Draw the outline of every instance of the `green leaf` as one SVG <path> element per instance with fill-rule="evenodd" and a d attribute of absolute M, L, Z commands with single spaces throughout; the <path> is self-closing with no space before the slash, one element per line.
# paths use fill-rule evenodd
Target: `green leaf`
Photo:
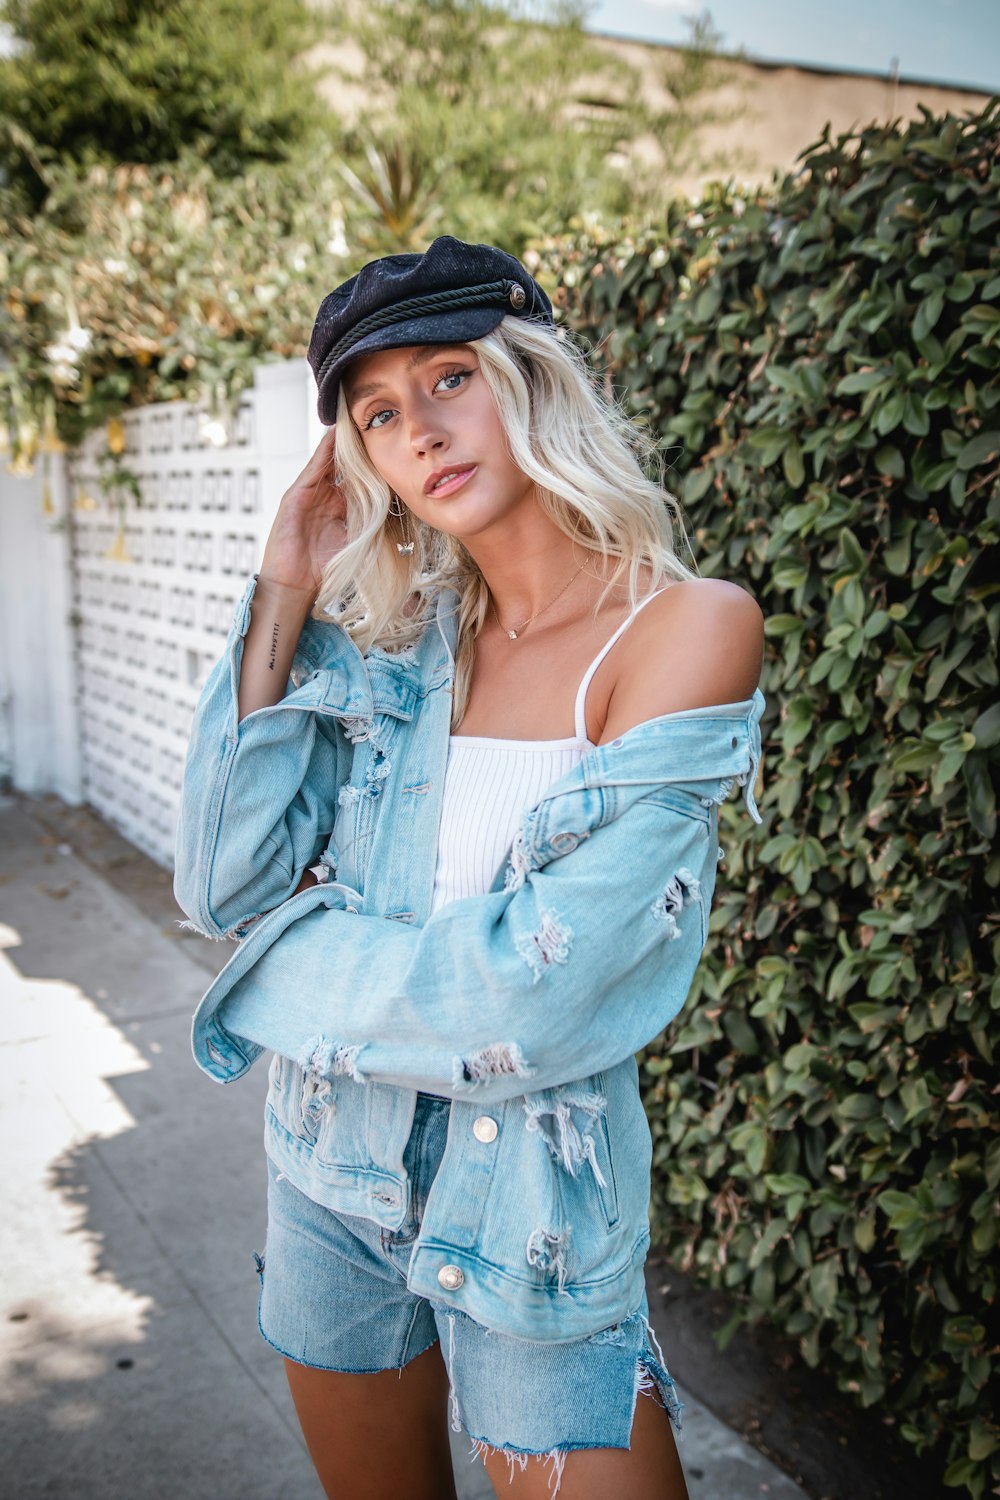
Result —
<path fill-rule="evenodd" d="M 764 632 L 767 637 L 781 638 L 804 630 L 805 623 L 800 617 L 790 614 L 777 614 L 765 618 L 764 627 Z"/>
<path fill-rule="evenodd" d="M 981 750 L 993 750 L 994 745 L 1000 744 L 1000 703 L 994 703 L 989 708 L 985 709 L 972 726 L 973 739 Z"/>
<path fill-rule="evenodd" d="M 766 1225 L 763 1232 L 754 1245 L 747 1262 L 751 1270 L 756 1269 L 766 1258 L 772 1254 L 778 1244 L 788 1232 L 788 1223 L 782 1216 L 770 1220 Z"/>
<path fill-rule="evenodd" d="M 864 569 L 866 560 L 859 543 L 851 531 L 846 527 L 841 529 L 839 536 L 840 550 L 847 566 L 851 571 L 859 573 Z"/>
<path fill-rule="evenodd" d="M 934 290 L 921 303 L 917 310 L 913 324 L 913 335 L 915 340 L 923 340 L 936 325 L 940 317 L 943 306 L 944 298 L 944 290 Z"/>
<path fill-rule="evenodd" d="M 887 371 L 883 368 L 856 372 L 843 377 L 834 388 L 834 395 L 847 395 L 865 392 L 888 383 L 889 377 Z"/>
<path fill-rule="evenodd" d="M 792 1173 L 766 1174 L 763 1181 L 768 1190 L 780 1196 L 786 1196 L 793 1193 L 808 1193 L 812 1191 L 812 1185 L 807 1179 Z"/>
<path fill-rule="evenodd" d="M 868 1214 L 855 1221 L 853 1232 L 854 1243 L 862 1253 L 868 1253 L 874 1246 L 876 1235 L 876 1226 L 874 1214 Z"/>
<path fill-rule="evenodd" d="M 783 467 L 786 479 L 793 489 L 798 489 L 804 484 L 805 474 L 802 452 L 797 441 L 792 440 L 785 449 L 783 455 Z"/>
<path fill-rule="evenodd" d="M 870 1119 L 879 1113 L 879 1101 L 873 1094 L 854 1093 L 843 1098 L 840 1102 L 838 1112 L 841 1117 L 848 1120 L 863 1120 Z"/>
<path fill-rule="evenodd" d="M 924 402 L 919 395 L 913 392 L 907 392 L 904 399 L 903 414 L 903 425 L 907 432 L 917 436 L 926 436 L 930 429 L 930 422 Z"/>
<path fill-rule="evenodd" d="M 768 469 L 784 452 L 789 443 L 795 439 L 791 430 L 772 428 L 762 428 L 751 433 L 748 439 L 748 444 L 754 451 L 761 466 Z"/>
<path fill-rule="evenodd" d="M 968 1450 L 969 1457 L 977 1463 L 981 1463 L 1000 1448 L 1000 1434 L 995 1427 L 990 1427 L 985 1421 L 974 1421 L 971 1426 L 969 1435 Z"/>
<path fill-rule="evenodd" d="M 879 472 L 888 476 L 896 478 L 903 478 L 905 473 L 905 466 L 902 454 L 895 445 L 883 445 L 875 452 L 875 465 Z"/>
<path fill-rule="evenodd" d="M 885 436 L 894 431 L 902 421 L 905 408 L 905 394 L 900 391 L 894 391 L 879 407 L 876 414 L 874 424 L 876 432 L 881 436 Z"/>
<path fill-rule="evenodd" d="M 963 472 L 993 461 L 1000 453 L 1000 430 L 993 430 L 978 434 L 961 448 L 956 460 L 957 467 Z"/>
<path fill-rule="evenodd" d="M 878 1195 L 877 1204 L 888 1217 L 891 1227 L 898 1228 L 915 1221 L 921 1214 L 920 1205 L 912 1195 L 893 1190 L 887 1190 Z"/>

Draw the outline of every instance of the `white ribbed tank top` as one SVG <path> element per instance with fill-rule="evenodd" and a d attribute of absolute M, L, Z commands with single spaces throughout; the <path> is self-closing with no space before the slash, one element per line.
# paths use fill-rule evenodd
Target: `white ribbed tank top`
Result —
<path fill-rule="evenodd" d="M 452 735 L 449 742 L 431 909 L 432 913 L 450 901 L 488 891 L 498 868 L 509 849 L 522 816 L 552 783 L 572 769 L 592 746 L 587 737 L 585 707 L 587 690 L 599 665 L 642 608 L 655 596 L 649 594 L 614 632 L 585 671 L 576 696 L 574 737 L 548 740 L 528 740 Z"/>

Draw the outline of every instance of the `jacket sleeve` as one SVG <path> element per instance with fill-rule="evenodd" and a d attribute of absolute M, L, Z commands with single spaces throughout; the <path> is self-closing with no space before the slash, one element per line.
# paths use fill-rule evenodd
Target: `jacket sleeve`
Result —
<path fill-rule="evenodd" d="M 256 711 L 238 723 L 238 679 L 253 589 L 250 583 L 238 608 L 224 654 L 209 676 L 196 709 L 183 778 L 176 847 L 174 896 L 195 927 L 212 937 L 243 936 L 248 924 L 290 897 L 305 869 L 314 862 L 332 834 L 338 793 L 349 772 L 351 749 L 335 719 L 298 704 L 293 685 L 279 704 Z"/>
<path fill-rule="evenodd" d="M 418 929 L 343 908 L 351 893 L 333 884 L 299 896 L 269 920 L 271 932 L 251 935 L 206 995 L 195 1021 L 195 1055 L 216 1078 L 235 1078 L 267 1047 L 329 1077 L 341 1073 L 462 1097 L 499 1100 L 587 1076 L 626 1058 L 656 1035 L 684 1003 L 703 946 L 718 850 L 712 818 L 679 810 L 686 799 L 675 790 L 659 789 L 583 839 L 574 850 L 527 874 L 518 887 L 450 902 Z"/>

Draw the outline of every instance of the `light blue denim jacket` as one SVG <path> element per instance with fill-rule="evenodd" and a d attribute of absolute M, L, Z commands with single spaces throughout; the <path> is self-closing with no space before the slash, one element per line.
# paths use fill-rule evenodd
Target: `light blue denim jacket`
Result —
<path fill-rule="evenodd" d="M 184 783 L 175 877 L 176 898 L 202 932 L 241 940 L 195 1014 L 193 1044 L 198 1065 L 222 1083 L 241 1077 L 265 1048 L 274 1052 L 266 1112 L 266 1152 L 295 1185 L 318 1203 L 398 1229 L 407 1216 L 409 1188 L 402 1161 L 419 1089 L 453 1099 L 446 1147 L 408 1269 L 410 1289 L 510 1335 L 557 1342 L 586 1336 L 634 1313 L 642 1299 L 651 1151 L 634 1056 L 682 1007 L 704 944 L 717 864 L 717 807 L 737 781 L 754 820 L 763 695 L 738 703 L 662 716 L 588 752 L 526 815 L 489 893 L 449 903 L 429 917 L 451 716 L 456 599 L 446 591 L 418 643 L 396 655 L 375 649 L 365 658 L 335 623 L 307 622 L 285 699 L 237 721 L 237 684 L 253 582 L 240 603 L 225 654 L 206 684 L 195 718 Z M 302 872 L 320 860 L 328 880 L 293 896 Z"/>

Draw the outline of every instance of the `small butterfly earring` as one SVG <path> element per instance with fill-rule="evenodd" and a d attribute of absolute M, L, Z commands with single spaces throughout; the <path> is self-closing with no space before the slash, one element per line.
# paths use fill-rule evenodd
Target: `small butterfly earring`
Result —
<path fill-rule="evenodd" d="M 402 520 L 404 540 L 396 542 L 397 551 L 401 556 L 410 557 L 415 553 L 415 543 L 410 533 L 408 513 L 397 495 L 393 494 L 389 510 L 389 514 Z"/>

